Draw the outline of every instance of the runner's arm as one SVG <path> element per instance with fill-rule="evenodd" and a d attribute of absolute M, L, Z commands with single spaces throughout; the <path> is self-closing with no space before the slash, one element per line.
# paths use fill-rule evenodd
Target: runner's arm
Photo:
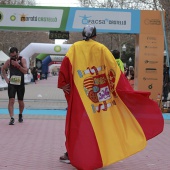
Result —
<path fill-rule="evenodd" d="M 18 69 L 25 74 L 28 74 L 28 70 L 26 60 L 27 59 L 23 58 L 22 59 L 21 63 L 22 61 L 22 66 Z"/>
<path fill-rule="evenodd" d="M 22 66 L 16 61 L 12 60 L 11 63 L 12 65 L 19 69 L 22 73 L 27 74 L 28 72 L 27 64 L 26 63 L 26 59 L 24 58 L 22 58 L 21 63 L 22 61 Z"/>
<path fill-rule="evenodd" d="M 1 73 L 7 84 L 9 83 L 9 80 L 6 73 L 6 69 L 10 68 L 9 67 L 9 64 L 10 60 L 7 60 L 4 65 L 3 65 L 1 69 Z"/>

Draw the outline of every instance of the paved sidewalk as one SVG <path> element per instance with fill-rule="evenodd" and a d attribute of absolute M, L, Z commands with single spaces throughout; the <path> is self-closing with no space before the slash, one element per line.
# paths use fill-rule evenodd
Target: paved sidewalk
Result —
<path fill-rule="evenodd" d="M 58 76 L 52 76 L 47 79 L 37 81 L 37 84 L 33 83 L 33 82 L 26 85 L 25 86 L 25 94 L 24 98 L 25 104 L 25 108 L 32 109 L 65 109 L 67 106 L 66 100 L 65 99 L 64 94 L 62 90 L 57 88 Z M 2 90 L 4 91 L 0 91 L 0 108 L 7 108 L 8 100 L 7 90 Z M 18 104 L 16 100 L 15 104 L 15 108 L 18 108 Z"/>
<path fill-rule="evenodd" d="M 40 117 L 40 118 L 29 117 L 25 118 L 23 123 L 16 122 L 14 126 L 9 126 L 8 123 L 9 120 L 5 118 L 0 119 L 0 148 L 1 146 L 0 155 L 0 170 L 59 170 L 74 170 L 75 168 L 71 165 L 66 164 L 59 162 L 58 158 L 65 152 L 65 148 L 64 144 L 65 140 L 64 134 L 65 118 L 60 116 L 52 119 L 49 117 L 44 118 Z M 169 138 L 170 130 L 170 121 L 166 121 L 164 131 L 158 136 L 154 138 L 149 141 L 147 147 L 142 151 L 124 160 L 102 169 L 105 170 L 170 170 L 170 163 L 169 159 L 170 155 L 170 136 Z"/>
<path fill-rule="evenodd" d="M 24 114 L 24 123 L 17 123 L 17 115 L 15 115 L 16 122 L 14 126 L 8 126 L 9 118 L 9 114 L 0 114 L 0 170 L 69 170 L 75 170 L 74 166 L 59 162 L 59 156 L 63 155 L 65 151 L 65 144 L 64 146 L 65 138 L 64 134 L 65 122 L 65 116 L 48 115 L 37 115 L 35 110 L 33 114 Z M 163 133 L 152 139 L 148 141 L 147 147 L 142 151 L 126 159 L 109 166 L 101 169 L 102 170 L 170 170 L 170 163 L 169 159 L 170 155 L 170 120 L 165 120 L 165 127 Z M 59 89 L 56 88 L 57 81 L 57 77 L 49 77 L 49 80 L 43 80 L 39 81 L 36 85 L 32 83 L 27 85 L 26 86 L 26 92 L 25 96 L 26 102 L 26 108 L 31 109 L 62 109 L 67 107 L 64 96 L 63 92 Z M 7 108 L 7 90 L 3 90 L 5 91 L 0 91 L 0 108 Z M 18 107 L 17 102 L 14 107 Z"/>

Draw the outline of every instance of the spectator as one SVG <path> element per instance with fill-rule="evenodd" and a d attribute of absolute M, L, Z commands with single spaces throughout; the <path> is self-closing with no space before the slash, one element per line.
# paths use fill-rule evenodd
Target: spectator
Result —
<path fill-rule="evenodd" d="M 36 67 L 33 67 L 32 73 L 33 77 L 33 81 L 36 85 L 37 80 L 37 76 L 38 72 Z"/>
<path fill-rule="evenodd" d="M 121 71 L 124 73 L 124 65 L 121 59 L 120 58 L 120 52 L 117 50 L 113 50 L 111 51 L 114 57 L 115 58 L 118 65 Z"/>

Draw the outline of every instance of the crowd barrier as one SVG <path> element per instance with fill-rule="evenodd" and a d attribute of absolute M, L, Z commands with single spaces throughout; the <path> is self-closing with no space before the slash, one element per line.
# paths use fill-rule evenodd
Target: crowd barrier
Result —
<path fill-rule="evenodd" d="M 24 76 L 25 84 L 26 84 L 30 83 L 32 78 L 32 74 L 25 74 Z"/>
<path fill-rule="evenodd" d="M 1 75 L 0 77 L 0 90 L 3 90 L 8 88 L 8 85 L 4 79 L 2 79 Z"/>

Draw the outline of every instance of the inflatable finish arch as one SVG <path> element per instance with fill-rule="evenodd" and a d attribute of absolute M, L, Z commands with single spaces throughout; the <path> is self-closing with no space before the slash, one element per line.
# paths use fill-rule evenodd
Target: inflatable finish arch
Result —
<path fill-rule="evenodd" d="M 30 60 L 29 59 L 33 54 L 38 53 L 52 54 L 65 55 L 72 44 L 54 44 L 38 43 L 30 43 L 25 49 L 20 52 L 20 55 L 24 57 L 26 59 L 27 63 L 27 67 L 29 67 L 30 63 Z"/>
<path fill-rule="evenodd" d="M 62 62 L 62 61 L 64 57 L 65 56 L 60 56 L 56 55 L 58 56 L 52 55 L 48 55 L 47 57 L 42 60 L 42 74 L 46 74 L 44 73 L 48 72 L 48 68 L 49 64 L 53 62 L 58 62 L 56 61 L 61 62 Z"/>
<path fill-rule="evenodd" d="M 49 54 L 48 54 L 40 53 L 42 54 L 38 54 L 36 57 L 36 59 L 41 60 L 45 59 Z"/>

